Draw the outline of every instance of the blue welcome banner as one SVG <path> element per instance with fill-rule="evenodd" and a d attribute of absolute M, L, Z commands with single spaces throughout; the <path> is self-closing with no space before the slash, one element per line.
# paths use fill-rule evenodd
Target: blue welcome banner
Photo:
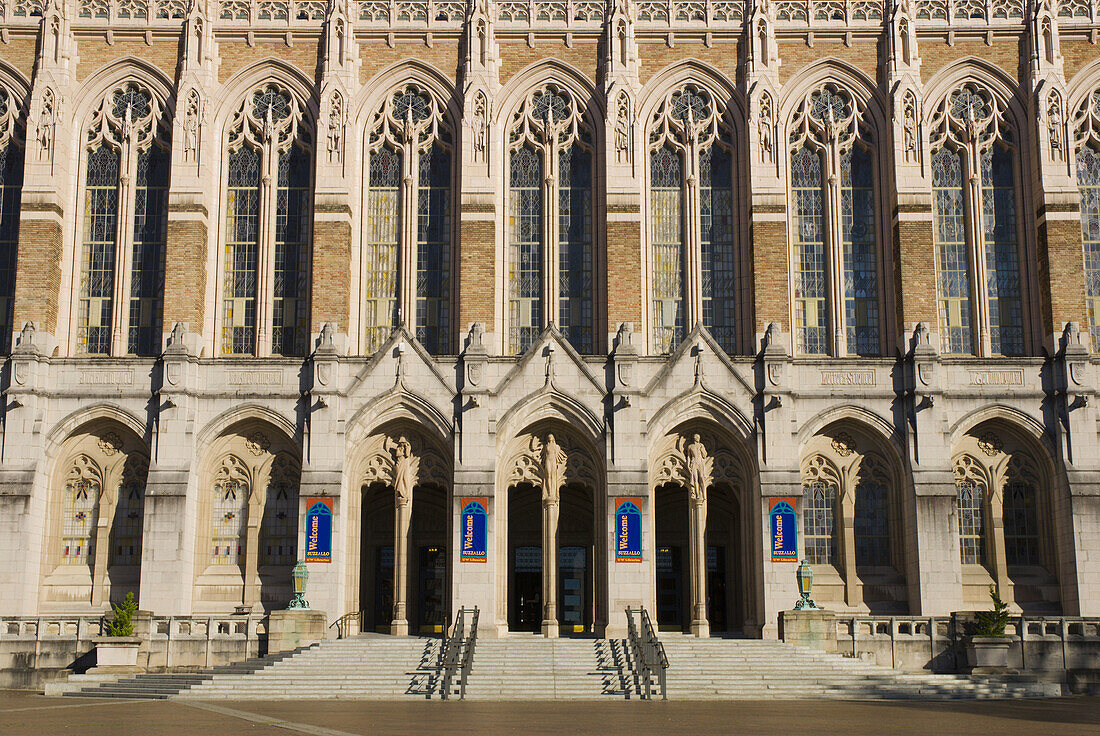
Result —
<path fill-rule="evenodd" d="M 332 498 L 307 498 L 306 527 L 306 547 L 305 562 L 331 562 L 332 552 L 332 523 L 333 519 L 332 504 Z"/>
<path fill-rule="evenodd" d="M 771 561 L 797 561 L 797 517 L 795 513 L 794 506 L 797 501 L 793 498 L 771 498 L 770 503 L 771 543 Z"/>
<path fill-rule="evenodd" d="M 462 501 L 461 521 L 460 519 L 461 549 L 460 562 L 487 562 L 487 498 L 467 498 Z"/>
<path fill-rule="evenodd" d="M 642 518 L 640 509 L 641 501 L 636 498 L 618 498 L 616 502 L 616 562 L 640 562 L 642 558 L 642 547 L 641 540 Z"/>

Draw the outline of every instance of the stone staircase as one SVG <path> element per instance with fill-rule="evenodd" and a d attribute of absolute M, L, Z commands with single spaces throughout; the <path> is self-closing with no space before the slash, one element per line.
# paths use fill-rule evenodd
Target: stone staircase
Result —
<path fill-rule="evenodd" d="M 809 698 L 890 699 L 962 699 L 1060 696 L 1062 686 L 1019 678 L 909 673 L 775 641 L 703 639 L 668 633 L 660 635 L 670 662 L 667 697 L 672 700 Z M 303 649 L 193 673 L 136 675 L 109 682 L 83 682 L 76 675 L 63 687 L 65 695 L 88 697 L 211 699 L 349 698 L 381 700 L 439 699 L 441 683 L 439 639 L 364 635 L 341 640 L 331 640 Z M 640 699 L 640 684 L 633 675 L 631 654 L 625 640 L 584 638 L 547 640 L 537 636 L 516 634 L 502 639 L 479 639 L 466 689 L 466 699 L 507 701 Z"/>

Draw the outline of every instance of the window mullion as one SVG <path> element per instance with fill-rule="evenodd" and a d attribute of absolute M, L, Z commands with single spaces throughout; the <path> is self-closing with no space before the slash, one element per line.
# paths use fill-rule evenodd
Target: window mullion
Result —
<path fill-rule="evenodd" d="M 544 149 L 543 201 L 542 205 L 543 219 L 542 298 L 544 306 L 542 313 L 542 329 L 552 323 L 557 324 L 559 317 L 559 290 L 560 250 L 558 241 L 560 226 L 558 173 L 559 169 L 557 135 L 555 131 Z"/>
<path fill-rule="evenodd" d="M 279 151 L 274 135 L 265 135 L 261 162 L 260 201 L 257 265 L 256 325 L 255 356 L 264 357 L 271 355 L 272 345 L 275 254 L 275 219 L 277 215 L 278 166 Z"/>
<path fill-rule="evenodd" d="M 824 191 L 825 226 L 823 234 L 826 258 L 826 271 L 828 320 L 832 329 L 832 354 L 837 357 L 845 357 L 847 353 L 846 326 L 845 321 L 843 273 L 841 196 L 840 155 L 838 141 L 834 138 L 828 141 L 825 158 L 827 163 L 825 193 Z"/>
<path fill-rule="evenodd" d="M 415 334 L 416 328 L 416 276 L 418 240 L 418 193 L 419 157 L 418 136 L 415 132 L 406 140 L 403 158 L 406 163 L 402 180 L 400 235 L 398 262 L 398 296 L 399 321 Z"/>
<path fill-rule="evenodd" d="M 111 355 L 125 355 L 128 351 L 129 319 L 129 296 L 131 287 L 136 196 L 137 149 L 130 134 L 125 134 L 122 139 L 120 158 L 121 168 L 117 193 L 118 198 L 116 228 L 116 249 L 112 315 Z"/>
<path fill-rule="evenodd" d="M 688 170 L 684 182 L 685 189 L 684 204 L 684 247 L 685 329 L 689 331 L 702 321 L 702 290 L 701 217 L 699 172 L 700 156 L 698 138 L 692 132 L 685 152 Z"/>
<path fill-rule="evenodd" d="M 965 192 L 968 247 L 971 255 L 970 278 L 973 290 L 972 312 L 978 339 L 975 345 L 975 352 L 978 357 L 988 357 L 991 353 L 991 339 L 988 296 L 988 286 L 986 282 L 986 256 L 984 244 L 984 230 L 982 198 L 981 155 L 976 134 L 967 143 L 965 154 L 967 183 Z"/>

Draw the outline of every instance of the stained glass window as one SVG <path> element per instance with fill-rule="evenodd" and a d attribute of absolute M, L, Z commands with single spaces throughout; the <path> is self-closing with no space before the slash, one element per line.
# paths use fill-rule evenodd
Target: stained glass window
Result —
<path fill-rule="evenodd" d="M 654 352 L 665 353 L 675 350 L 685 335 L 683 264 L 683 162 L 681 154 L 668 145 L 650 152 L 650 184 L 651 272 L 652 276 L 651 295 L 652 325 Z"/>
<path fill-rule="evenodd" d="M 1015 188 L 1012 155 L 1009 150 L 995 143 L 981 158 L 983 201 L 984 246 L 986 254 L 986 279 L 989 303 L 991 346 L 993 354 L 1016 356 L 1024 353 L 1023 318 L 1020 281 L 1019 243 L 1017 237 Z"/>
<path fill-rule="evenodd" d="M 1006 484 L 1003 503 L 1004 533 L 1006 553 L 1006 564 L 1011 565 L 1041 565 L 1037 507 L 1037 490 L 1034 484 L 1025 481 L 1013 480 Z"/>
<path fill-rule="evenodd" d="M 737 299 L 735 233 L 732 178 L 733 174 L 731 154 L 716 144 L 700 152 L 700 182 L 702 293 L 702 323 L 727 353 L 736 352 L 736 303 Z"/>
<path fill-rule="evenodd" d="M 809 564 L 834 564 L 837 560 L 837 541 L 835 529 L 835 513 L 837 489 L 835 485 L 821 481 L 816 481 L 803 486 L 803 528 L 805 559 Z"/>
<path fill-rule="evenodd" d="M 961 560 L 962 564 L 980 565 L 985 563 L 984 534 L 984 508 L 983 504 L 984 488 L 978 483 L 971 481 L 957 481 L 956 485 L 957 493 L 957 507 L 959 530 Z"/>
<path fill-rule="evenodd" d="M 260 157 L 256 150 L 245 145 L 228 155 L 227 215 L 224 270 L 223 325 L 223 353 L 228 354 L 248 355 L 255 351 L 259 234 Z"/>
<path fill-rule="evenodd" d="M 879 295 L 872 157 L 870 151 L 856 144 L 853 149 L 841 155 L 841 239 L 843 266 L 843 287 L 847 350 L 849 354 L 872 356 L 881 354 L 879 310 Z"/>
<path fill-rule="evenodd" d="M 1088 143 L 1077 150 L 1077 180 L 1081 197 L 1080 209 L 1081 213 L 1085 281 L 1091 348 L 1093 352 L 1100 351 L 1100 150 L 1095 143 Z"/>
<path fill-rule="evenodd" d="M 23 151 L 10 139 L 6 145 L 0 145 L 0 356 L 10 353 L 13 326 L 13 307 L 18 236 L 20 200 L 23 172 Z M 0 105 L 5 104 L 6 97 L 0 93 Z"/>
<path fill-rule="evenodd" d="M 827 354 L 829 345 L 823 210 L 823 183 L 821 154 L 804 146 L 792 153 L 791 166 L 791 184 L 795 210 L 794 257 L 794 313 L 796 351 L 803 354 Z"/>
<path fill-rule="evenodd" d="M 543 214 L 541 193 L 542 163 L 540 155 L 530 146 L 523 146 L 512 152 L 510 157 L 509 268 L 509 353 L 521 354 L 536 340 L 542 328 L 542 220 Z"/>
<path fill-rule="evenodd" d="M 453 350 L 450 333 L 451 315 L 450 309 L 451 291 L 451 155 L 442 145 L 434 144 L 430 149 L 419 152 L 419 165 L 416 318 L 415 328 L 418 341 L 432 354 L 445 354 Z"/>
<path fill-rule="evenodd" d="M 888 490 L 883 484 L 872 481 L 865 481 L 858 484 L 855 491 L 854 508 L 854 526 L 855 558 L 857 566 L 884 566 L 890 564 Z"/>
<path fill-rule="evenodd" d="M 946 354 L 968 354 L 973 352 L 973 337 L 971 327 L 970 253 L 967 246 L 963 192 L 962 160 L 959 153 L 945 146 L 932 155 L 932 180 L 938 316 L 942 351 Z"/>
<path fill-rule="evenodd" d="M 244 560 L 245 538 L 247 515 L 248 491 L 244 484 L 236 480 L 226 480 L 215 484 L 212 508 L 212 564 L 236 565 Z"/>
<path fill-rule="evenodd" d="M 364 255 L 366 262 L 364 290 L 364 329 L 365 351 L 369 354 L 374 352 L 385 342 L 396 323 L 400 193 L 402 165 L 401 154 L 391 148 L 383 147 L 370 153 L 366 215 L 367 233 Z"/>
<path fill-rule="evenodd" d="M 559 298 L 559 326 L 563 334 L 581 354 L 591 354 L 594 350 L 592 207 L 592 175 L 591 154 L 576 144 L 559 153 Z"/>
<path fill-rule="evenodd" d="M 61 542 L 61 564 L 74 565 L 87 565 L 94 559 L 93 554 L 98 515 L 100 488 L 96 482 L 86 478 L 79 478 L 66 484 L 63 500 Z"/>
<path fill-rule="evenodd" d="M 289 483 L 273 480 L 268 486 L 262 524 L 261 552 L 260 565 L 293 565 L 297 558 L 296 554 L 298 507 L 298 493 Z"/>
<path fill-rule="evenodd" d="M 84 220 L 78 305 L 77 348 L 79 352 L 90 354 L 110 354 L 111 339 L 119 208 L 118 191 L 120 164 L 120 153 L 105 142 L 88 153 L 85 186 Z"/>
<path fill-rule="evenodd" d="M 165 246 L 166 240 L 170 153 L 154 145 L 138 153 L 135 192 L 134 233 L 131 272 L 130 303 L 127 349 L 129 353 L 140 355 L 155 355 L 160 352 L 162 327 Z"/>
<path fill-rule="evenodd" d="M 272 354 L 287 356 L 300 356 L 304 354 L 309 335 L 308 310 L 308 236 L 310 225 L 310 160 L 305 151 L 295 145 L 279 155 L 277 182 L 274 257 L 274 293 L 272 329 Z"/>
<path fill-rule="evenodd" d="M 140 565 L 143 531 L 144 497 L 144 477 L 140 482 L 136 480 L 120 485 L 111 533 L 112 565 Z"/>

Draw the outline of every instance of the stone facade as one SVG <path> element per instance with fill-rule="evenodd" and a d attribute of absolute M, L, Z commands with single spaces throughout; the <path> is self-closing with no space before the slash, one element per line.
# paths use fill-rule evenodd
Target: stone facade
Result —
<path fill-rule="evenodd" d="M 1022 613 L 1100 616 L 1100 459 L 1093 298 L 1100 298 L 1100 261 L 1088 262 L 1100 212 L 1087 164 L 1100 148 L 1100 7 L 1087 1 L 925 0 L 611 0 L 401 0 L 5 0 L 0 3 L 0 147 L 21 164 L 3 175 L 0 246 L 17 254 L 0 298 L 12 347 L 3 365 L 0 453 L 0 616 L 91 615 L 133 590 L 143 610 L 167 617 L 281 610 L 290 598 L 289 571 L 304 549 L 306 498 L 328 497 L 334 506 L 332 562 L 310 565 L 309 602 L 331 618 L 362 609 L 366 628 L 434 632 L 457 606 L 480 606 L 484 637 L 515 630 L 624 632 L 626 607 L 647 606 L 664 627 L 776 637 L 779 614 L 798 598 L 793 563 L 773 560 L 769 512 L 775 499 L 792 499 L 799 518 L 798 557 L 813 563 L 816 602 L 838 612 L 938 615 L 986 606 L 991 584 Z M 487 557 L 460 562 L 460 509 L 474 497 L 487 505 Z M 616 560 L 616 499 L 631 499 L 642 512 L 640 560 Z"/>

